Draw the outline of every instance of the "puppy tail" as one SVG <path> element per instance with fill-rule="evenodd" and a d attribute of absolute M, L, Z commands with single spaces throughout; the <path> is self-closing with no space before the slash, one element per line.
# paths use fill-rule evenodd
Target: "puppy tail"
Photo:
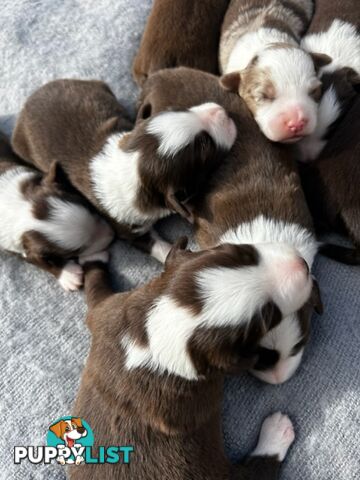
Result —
<path fill-rule="evenodd" d="M 327 243 L 320 246 L 319 251 L 321 254 L 331 259 L 347 265 L 355 266 L 360 265 L 360 249 L 355 247 L 356 248 L 346 247 L 329 243 Z"/>
<path fill-rule="evenodd" d="M 110 277 L 107 263 L 100 261 L 91 261 L 93 262 L 88 262 L 83 265 L 84 273 L 84 287 L 87 305 L 89 310 L 95 308 L 99 304 L 108 298 L 114 293 L 110 281 Z"/>

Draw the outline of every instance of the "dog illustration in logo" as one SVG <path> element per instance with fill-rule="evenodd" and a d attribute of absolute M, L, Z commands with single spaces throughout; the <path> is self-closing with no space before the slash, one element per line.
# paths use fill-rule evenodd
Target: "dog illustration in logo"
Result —
<path fill-rule="evenodd" d="M 79 448 L 83 446 L 75 441 L 87 435 L 87 430 L 82 424 L 82 419 L 73 417 L 68 420 L 61 420 L 55 424 L 50 426 L 49 429 L 51 431 L 60 439 L 65 442 L 65 447 L 72 448 L 72 447 Z M 70 464 L 74 463 L 78 465 L 84 462 L 84 458 L 79 454 L 75 459 L 75 461 L 70 458 L 65 460 L 64 456 L 60 455 L 57 460 L 60 464 L 65 465 L 65 463 Z"/>

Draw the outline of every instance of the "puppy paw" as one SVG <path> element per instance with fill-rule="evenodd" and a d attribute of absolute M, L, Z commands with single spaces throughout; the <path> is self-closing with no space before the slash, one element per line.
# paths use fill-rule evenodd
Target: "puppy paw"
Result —
<path fill-rule="evenodd" d="M 59 283 L 65 291 L 73 291 L 78 290 L 82 286 L 83 282 L 83 271 L 80 265 L 79 265 L 73 261 L 69 261 L 64 266 L 58 279 Z"/>
<path fill-rule="evenodd" d="M 291 444 L 292 444 L 295 438 L 295 435 L 292 423 L 288 416 L 278 412 L 266 418 L 262 425 L 258 443 L 256 448 L 251 455 L 254 456 L 277 456 L 279 461 L 283 461 Z"/>
<path fill-rule="evenodd" d="M 109 256 L 110 258 L 109 251 L 105 250 L 94 254 L 88 255 L 79 256 L 79 261 L 80 265 L 84 265 L 85 263 L 96 262 L 108 263 L 109 261 Z"/>
<path fill-rule="evenodd" d="M 62 465 L 65 465 L 66 463 L 65 458 L 62 456 L 57 458 L 57 462 Z"/>
<path fill-rule="evenodd" d="M 76 465 L 81 465 L 79 464 L 84 463 L 84 457 L 80 456 L 77 456 L 75 462 Z"/>

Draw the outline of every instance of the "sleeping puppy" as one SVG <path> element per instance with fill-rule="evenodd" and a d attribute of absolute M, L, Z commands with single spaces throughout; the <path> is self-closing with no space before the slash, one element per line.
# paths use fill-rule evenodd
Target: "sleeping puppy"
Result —
<path fill-rule="evenodd" d="M 170 245 L 159 238 L 151 228 L 155 222 L 173 212 L 178 212 L 191 222 L 192 218 L 187 205 L 191 199 L 199 193 L 206 181 L 235 140 L 236 132 L 234 124 L 221 106 L 207 103 L 179 112 L 165 112 L 155 118 L 142 122 L 133 131 L 121 107 L 108 87 L 103 82 L 74 80 L 59 80 L 49 83 L 37 90 L 27 101 L 21 113 L 14 132 L 12 142 L 15 151 L 23 158 L 46 172 L 52 160 L 56 159 L 63 168 L 72 184 L 107 218 L 120 238 L 129 240 L 162 262 L 166 258 Z"/>
<path fill-rule="evenodd" d="M 53 162 L 47 174 L 43 175 L 36 170 L 28 167 L 14 154 L 5 136 L 0 133 L 0 248 L 20 255 L 27 261 L 54 275 L 65 290 L 77 290 L 82 284 L 82 268 L 73 260 L 77 257 L 83 258 L 103 250 L 110 244 L 113 238 L 113 233 L 109 226 L 96 214 L 91 209 L 85 200 L 65 187 L 63 174 L 57 163 Z"/>
<path fill-rule="evenodd" d="M 149 78 L 143 89 L 139 114 L 140 118 L 143 110 L 152 111 L 154 115 L 172 105 L 182 109 L 206 100 L 221 104 L 234 120 L 238 131 L 238 138 L 229 154 L 210 183 L 208 192 L 194 204 L 193 215 L 195 219 L 196 238 L 202 249 L 223 243 L 260 245 L 265 244 L 279 244 L 285 253 L 294 248 L 298 253 L 298 259 L 287 273 L 290 277 L 299 275 L 311 268 L 317 249 L 317 243 L 313 234 L 311 217 L 302 191 L 295 161 L 292 161 L 290 147 L 269 142 L 256 127 L 256 123 L 240 97 L 235 94 L 225 92 L 220 86 L 217 77 L 199 71 L 183 68 L 160 71 Z M 321 312 L 321 304 L 318 290 L 314 282 L 312 295 L 297 312 L 288 316 L 260 341 L 263 351 L 254 374 L 271 383 L 281 383 L 291 377 L 300 363 L 309 334 L 311 313 L 314 306 Z"/>
<path fill-rule="evenodd" d="M 236 245 L 226 244 L 201 252 L 184 251 L 186 243 L 183 238 L 171 251 L 166 261 L 164 273 L 149 283 L 130 292 L 114 294 L 110 287 L 105 265 L 100 262 L 85 264 L 85 286 L 88 309 L 87 323 L 92 334 L 92 345 L 83 374 L 74 409 L 75 415 L 87 419 L 96 433 L 95 449 L 101 445 L 129 444 L 136 446 L 130 465 L 86 465 L 69 469 L 70 480 L 99 479 L 153 480 L 161 478 L 170 480 L 191 479 L 221 480 L 259 478 L 276 479 L 281 462 L 295 436 L 289 418 L 278 413 L 265 420 L 257 446 L 245 464 L 235 467 L 224 456 L 221 432 L 221 400 L 224 374 L 241 372 L 255 364 L 257 340 L 281 320 L 283 307 L 286 314 L 297 309 L 299 298 L 308 296 L 311 279 L 305 272 L 298 286 L 298 298 L 293 297 L 293 303 L 284 300 L 282 287 L 291 288 L 286 270 L 297 258 L 296 252 L 290 252 L 284 257 L 280 247 L 272 251 L 268 246 Z M 266 280 L 267 276 L 279 279 L 269 290 Z M 278 261 L 286 268 L 279 272 Z"/>
<path fill-rule="evenodd" d="M 187 66 L 218 74 L 218 49 L 221 26 L 229 0 L 204 0 L 197 2 L 190 0 L 173 1 L 169 0 L 155 0 L 142 38 L 141 44 L 133 65 L 133 75 L 136 82 L 141 86 L 149 75 L 161 69 L 179 66 Z"/>
<path fill-rule="evenodd" d="M 220 65 L 223 76 L 220 83 L 228 90 L 237 92 L 242 96 L 262 131 L 271 141 L 293 143 L 312 133 L 316 127 L 318 103 L 321 95 L 321 83 L 317 77 L 317 69 L 332 60 L 324 54 L 310 54 L 299 47 L 299 41 L 309 25 L 313 11 L 313 0 L 304 0 L 300 2 L 284 0 L 275 0 L 270 2 L 266 0 L 232 0 L 225 17 L 220 43 Z"/>
<path fill-rule="evenodd" d="M 321 246 L 321 252 L 332 258 L 350 264 L 360 265 L 360 194 L 358 186 L 360 182 L 360 144 L 358 138 L 360 123 L 360 12 L 357 0 L 346 0 L 340 4 L 334 1 L 318 0 L 317 9 L 308 34 L 303 41 L 303 46 L 310 51 L 317 51 L 331 56 L 334 60 L 320 71 L 324 92 L 320 103 L 318 127 L 313 134 L 299 143 L 301 161 L 309 164 L 302 169 L 303 184 L 315 219 L 315 223 L 319 230 L 337 229 L 344 230 L 354 242 L 355 248 L 348 248 L 332 245 Z"/>

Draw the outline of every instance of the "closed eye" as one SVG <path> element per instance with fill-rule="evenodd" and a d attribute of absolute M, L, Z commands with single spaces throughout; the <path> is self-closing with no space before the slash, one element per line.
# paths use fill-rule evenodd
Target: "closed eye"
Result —
<path fill-rule="evenodd" d="M 291 356 L 294 356 L 298 354 L 300 350 L 304 347 L 305 343 L 305 339 L 304 338 L 296 344 L 293 348 L 291 352 Z"/>
<path fill-rule="evenodd" d="M 320 101 L 322 94 L 322 84 L 320 84 L 315 87 L 309 90 L 309 96 L 317 102 Z"/>

